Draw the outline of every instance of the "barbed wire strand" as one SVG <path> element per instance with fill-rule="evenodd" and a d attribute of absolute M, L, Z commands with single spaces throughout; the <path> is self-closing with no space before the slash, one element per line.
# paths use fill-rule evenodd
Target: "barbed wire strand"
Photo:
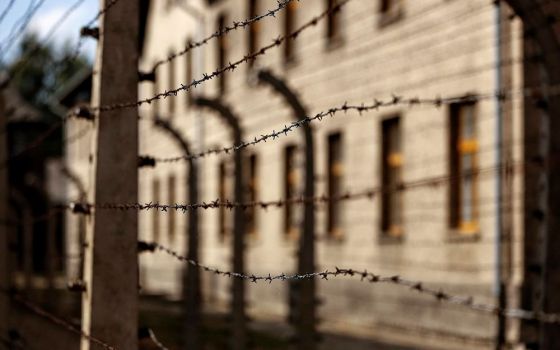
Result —
<path fill-rule="evenodd" d="M 239 203 L 227 200 L 219 199 L 209 202 L 186 204 L 163 204 L 150 202 L 142 204 L 140 203 L 109 203 L 95 204 L 71 202 L 67 207 L 77 213 L 88 214 L 92 209 L 113 210 L 131 210 L 144 211 L 153 209 L 165 212 L 171 210 L 186 212 L 190 210 L 227 208 L 228 209 L 240 208 L 245 209 L 254 207 L 258 207 L 262 209 L 266 209 L 270 207 L 281 207 L 289 204 L 320 203 L 324 203 L 362 199 L 371 199 L 380 194 L 400 192 L 416 187 L 429 186 L 436 186 L 443 183 L 460 178 L 472 178 L 487 175 L 493 175 L 495 171 L 502 169 L 509 169 L 513 167 L 523 165 L 523 161 L 516 164 L 506 164 L 480 168 L 458 176 L 446 175 L 425 178 L 408 182 L 403 182 L 389 188 L 381 187 L 370 188 L 365 190 L 353 192 L 348 192 L 332 196 L 322 195 L 321 196 L 309 197 L 302 196 L 270 201 L 255 201 Z"/>
<path fill-rule="evenodd" d="M 391 99 L 383 100 L 374 99 L 373 103 L 367 104 L 363 103 L 359 105 L 350 105 L 346 102 L 338 107 L 333 107 L 329 109 L 293 122 L 269 133 L 262 134 L 251 141 L 246 141 L 226 147 L 218 148 L 213 148 L 187 155 L 183 155 L 172 157 L 159 157 L 145 156 L 157 162 L 164 163 L 187 161 L 212 155 L 234 152 L 271 140 L 275 140 L 301 127 L 306 124 L 332 117 L 341 112 L 357 111 L 360 115 L 364 112 L 373 110 L 375 111 L 381 108 L 402 105 L 412 106 L 425 105 L 431 105 L 438 107 L 448 104 L 474 102 L 483 100 L 494 99 L 503 100 L 516 94 L 533 96 L 537 91 L 541 91 L 548 96 L 560 94 L 560 86 L 550 86 L 544 89 L 540 87 L 536 88 L 521 88 L 517 90 L 513 89 L 509 92 L 503 91 L 499 91 L 488 93 L 463 95 L 459 97 L 449 97 L 421 98 L 417 97 L 405 98 L 395 95 Z"/>
<path fill-rule="evenodd" d="M 290 3 L 295 1 L 299 2 L 301 0 L 277 0 L 277 7 L 269 10 L 262 14 L 254 16 L 254 17 L 240 21 L 233 21 L 232 24 L 224 26 L 205 38 L 199 41 L 189 43 L 185 48 L 180 51 L 169 56 L 165 59 L 160 60 L 154 63 L 153 70 L 154 71 L 160 66 L 171 62 L 175 59 L 184 55 L 193 49 L 203 46 L 213 39 L 226 35 L 233 31 L 240 29 L 244 29 L 254 23 L 264 19 L 267 17 L 276 17 L 276 14 L 288 6 Z"/>
<path fill-rule="evenodd" d="M 408 288 L 413 291 L 432 297 L 439 301 L 465 307 L 477 311 L 512 318 L 527 320 L 532 320 L 544 323 L 560 324 L 560 314 L 550 314 L 520 309 L 501 308 L 498 306 L 476 302 L 472 296 L 460 296 L 451 294 L 439 289 L 427 287 L 424 282 L 407 279 L 403 278 L 398 275 L 388 276 L 383 276 L 364 270 L 363 271 L 336 267 L 334 270 L 325 270 L 321 272 L 315 272 L 304 274 L 287 274 L 283 273 L 275 275 L 270 274 L 264 275 L 246 274 L 224 270 L 204 265 L 158 243 L 140 241 L 139 246 L 140 250 L 153 252 L 158 251 L 165 253 L 178 260 L 191 265 L 207 272 L 214 273 L 215 275 L 242 279 L 253 283 L 294 280 L 299 280 L 319 278 L 323 280 L 329 280 L 330 277 L 338 277 L 343 276 L 360 278 L 361 281 L 372 283 L 384 283 Z"/>
<path fill-rule="evenodd" d="M 195 87 L 205 82 L 213 79 L 229 71 L 233 71 L 241 64 L 254 60 L 258 57 L 264 55 L 270 50 L 281 45 L 284 41 L 295 38 L 307 29 L 316 26 L 321 20 L 338 11 L 351 0 L 345 0 L 338 3 L 307 22 L 291 33 L 277 38 L 270 44 L 262 47 L 253 53 L 245 55 L 244 57 L 232 63 L 231 62 L 209 74 L 205 73 L 201 79 L 194 79 L 192 83 L 182 84 L 180 87 L 159 93 L 154 96 L 136 101 L 132 102 L 125 102 L 99 106 L 90 107 L 90 111 L 111 111 L 136 107 L 164 98 L 175 96 L 180 92 L 186 92 Z"/>
<path fill-rule="evenodd" d="M 52 323 L 57 325 L 71 332 L 80 336 L 80 337 L 97 344 L 105 349 L 110 350 L 116 350 L 116 348 L 101 340 L 81 330 L 76 327 L 69 321 L 63 319 L 47 311 L 38 305 L 30 301 L 21 295 L 16 293 L 0 290 L 0 292 L 4 293 L 12 297 L 12 299 L 16 301 L 27 308 L 33 313 L 46 319 Z"/>

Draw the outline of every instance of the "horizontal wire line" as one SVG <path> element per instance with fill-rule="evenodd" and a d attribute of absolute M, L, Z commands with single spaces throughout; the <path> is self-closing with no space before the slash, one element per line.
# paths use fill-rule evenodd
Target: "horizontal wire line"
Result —
<path fill-rule="evenodd" d="M 245 274 L 236 272 L 226 271 L 204 265 L 196 261 L 182 255 L 171 249 L 157 243 L 140 241 L 139 244 L 140 251 L 160 251 L 167 254 L 176 259 L 205 271 L 221 276 L 241 279 L 255 283 L 260 281 L 265 282 L 293 280 L 301 280 L 319 278 L 327 280 L 331 277 L 349 276 L 350 277 L 359 277 L 361 281 L 365 281 L 371 283 L 382 283 L 395 285 L 409 288 L 409 289 L 434 298 L 439 301 L 465 307 L 477 311 L 512 318 L 538 321 L 543 323 L 560 324 L 560 314 L 550 314 L 519 309 L 505 308 L 501 308 L 498 306 L 476 302 L 472 296 L 460 296 L 451 294 L 442 290 L 424 286 L 424 282 L 411 280 L 403 278 L 398 275 L 390 276 L 382 276 L 369 272 L 366 270 L 342 269 L 337 267 L 333 270 L 326 270 L 322 272 L 314 272 L 303 274 L 294 274 L 290 275 L 285 273 L 274 275 L 270 274 L 266 275 Z"/>
<path fill-rule="evenodd" d="M 452 97 L 420 98 L 418 97 L 406 98 L 394 95 L 391 99 L 383 101 L 375 99 L 372 104 L 350 105 L 346 102 L 338 107 L 334 107 L 329 109 L 293 122 L 276 131 L 254 137 L 253 141 L 243 142 L 226 147 L 209 149 L 188 155 L 183 155 L 172 157 L 160 157 L 144 156 L 153 159 L 157 163 L 167 163 L 183 161 L 187 161 L 212 155 L 234 152 L 270 140 L 274 140 L 286 135 L 298 128 L 315 121 L 321 121 L 325 118 L 332 117 L 341 112 L 356 111 L 361 113 L 382 108 L 400 105 L 410 106 L 427 105 L 431 105 L 437 107 L 448 104 L 476 102 L 476 101 L 496 99 L 503 100 L 509 97 L 513 98 L 515 95 L 531 96 L 539 92 L 541 92 L 548 96 L 560 94 L 560 85 L 547 87 L 511 89 L 509 92 L 503 91 L 497 91 L 489 93 L 477 94 L 469 94 L 458 97 Z"/>
<path fill-rule="evenodd" d="M 345 201 L 365 198 L 371 199 L 380 194 L 401 192 L 413 188 L 427 186 L 436 186 L 443 183 L 461 178 L 471 177 L 475 178 L 486 175 L 491 175 L 495 172 L 502 169 L 513 170 L 517 166 L 525 166 L 531 162 L 519 162 L 511 164 L 501 164 L 473 170 L 467 173 L 456 176 L 447 175 L 424 178 L 408 182 L 403 182 L 388 189 L 381 187 L 377 187 L 355 192 L 349 192 L 334 196 L 296 197 L 282 200 L 266 201 L 259 201 L 239 203 L 226 200 L 219 199 L 209 202 L 186 204 L 162 204 L 149 202 L 144 204 L 138 203 L 107 203 L 95 204 L 75 202 L 69 203 L 66 207 L 72 210 L 76 213 L 89 214 L 91 209 L 112 210 L 136 210 L 141 211 L 153 209 L 164 211 L 173 210 L 186 212 L 190 210 L 226 208 L 228 209 L 239 208 L 245 209 L 253 207 L 259 207 L 263 209 L 270 207 L 279 207 L 289 204 L 318 203 L 327 203 L 337 201 Z"/>
<path fill-rule="evenodd" d="M 12 299 L 16 301 L 24 306 L 32 312 L 37 315 L 46 319 L 52 323 L 57 325 L 71 332 L 80 336 L 80 337 L 95 343 L 105 349 L 110 350 L 116 350 L 117 348 L 112 346 L 105 342 L 81 330 L 76 327 L 70 322 L 59 317 L 47 311 L 41 307 L 30 301 L 19 294 L 2 290 L 0 292 L 4 293 L 12 297 Z"/>
<path fill-rule="evenodd" d="M 213 79 L 229 71 L 234 71 L 239 65 L 253 60 L 260 56 L 264 55 L 271 49 L 280 46 L 284 41 L 295 38 L 308 28 L 316 26 L 318 22 L 325 18 L 330 14 L 340 10 L 340 8 L 352 0 L 344 0 L 315 17 L 291 33 L 277 38 L 272 43 L 261 48 L 255 52 L 247 55 L 236 61 L 216 70 L 209 74 L 205 73 L 202 78 L 186 84 L 188 85 L 181 84 L 181 86 L 175 89 L 168 90 L 151 97 L 132 102 L 127 102 L 91 107 L 90 111 L 112 111 L 122 109 L 137 107 L 164 98 L 174 96 L 183 91 L 186 92 L 195 87 L 205 82 Z"/>
<path fill-rule="evenodd" d="M 191 50 L 202 46 L 206 44 L 211 40 L 225 35 L 240 28 L 244 29 L 246 27 L 267 17 L 274 17 L 291 2 L 301 0 L 278 0 L 276 8 L 266 11 L 266 13 L 241 21 L 233 21 L 231 25 L 221 28 L 207 37 L 199 41 L 190 43 L 190 44 L 180 51 L 167 57 L 167 58 L 154 63 L 153 70 L 154 71 L 160 66 L 171 62 L 175 59 L 184 55 Z"/>

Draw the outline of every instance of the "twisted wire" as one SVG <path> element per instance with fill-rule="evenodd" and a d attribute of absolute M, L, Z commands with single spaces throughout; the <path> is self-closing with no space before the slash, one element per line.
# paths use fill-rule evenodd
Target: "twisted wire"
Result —
<path fill-rule="evenodd" d="M 332 13 L 339 11 L 344 5 L 352 0 L 344 0 L 313 18 L 291 33 L 277 38 L 270 44 L 260 48 L 256 52 L 249 54 L 238 60 L 232 63 L 231 62 L 209 74 L 205 73 L 201 79 L 194 79 L 192 83 L 182 84 L 180 87 L 159 93 L 151 97 L 132 102 L 125 102 L 99 106 L 91 107 L 91 111 L 112 111 L 122 109 L 137 107 L 164 98 L 175 96 L 180 92 L 185 92 L 190 91 L 190 89 L 215 78 L 229 71 L 234 71 L 240 65 L 256 59 L 258 57 L 264 55 L 270 50 L 281 45 L 284 41 L 295 38 L 307 29 L 315 26 L 322 20 Z"/>
<path fill-rule="evenodd" d="M 295 204 L 314 203 L 314 204 L 363 199 L 372 199 L 377 195 L 384 193 L 390 193 L 403 191 L 413 188 L 427 186 L 435 186 L 460 177 L 476 177 L 490 175 L 501 169 L 513 170 L 515 166 L 519 167 L 528 163 L 518 162 L 513 164 L 501 164 L 477 169 L 458 176 L 445 175 L 420 179 L 413 181 L 401 183 L 389 188 L 382 187 L 375 187 L 353 192 L 349 191 L 338 195 L 331 196 L 323 195 L 311 197 L 300 196 L 283 199 L 268 201 L 233 202 L 229 200 L 219 199 L 208 202 L 185 204 L 163 204 L 150 202 L 142 204 L 140 203 L 109 203 L 91 204 L 87 203 L 71 202 L 67 207 L 75 212 L 85 214 L 89 214 L 92 208 L 106 210 L 133 210 L 144 211 L 153 209 L 165 212 L 172 210 L 186 212 L 190 210 L 200 210 L 224 208 L 229 209 L 239 208 L 246 209 L 256 207 L 267 210 L 270 206 L 279 208 L 288 205 Z"/>
<path fill-rule="evenodd" d="M 160 60 L 154 63 L 153 70 L 154 71 L 161 65 L 169 63 L 175 59 L 186 54 L 193 49 L 200 47 L 206 44 L 211 40 L 225 35 L 240 28 L 243 29 L 252 24 L 268 17 L 276 17 L 276 14 L 282 10 L 291 2 L 301 0 L 277 0 L 277 7 L 264 13 L 242 21 L 233 21 L 231 25 L 221 28 L 207 37 L 199 41 L 189 43 L 185 48 L 180 51 L 169 56 L 165 59 Z"/>
<path fill-rule="evenodd" d="M 537 321 L 543 323 L 560 324 L 560 314 L 551 314 L 520 309 L 508 308 L 501 308 L 497 306 L 474 301 L 474 297 L 455 295 L 442 290 L 426 286 L 424 282 L 407 279 L 398 275 L 388 276 L 384 276 L 363 270 L 349 269 L 336 267 L 332 270 L 325 270 L 321 272 L 315 272 L 303 274 L 289 274 L 283 273 L 274 275 L 270 274 L 264 275 L 247 274 L 223 270 L 201 264 L 197 261 L 188 258 L 169 248 L 157 243 L 140 241 L 139 246 L 142 251 L 160 251 L 182 262 L 189 264 L 202 270 L 220 276 L 242 279 L 253 283 L 264 282 L 295 280 L 301 280 L 319 278 L 323 280 L 329 280 L 330 277 L 350 277 L 361 278 L 359 280 L 375 284 L 380 283 L 389 284 L 407 288 L 412 291 L 435 298 L 438 301 L 460 306 L 477 311 L 511 318 Z"/>
<path fill-rule="evenodd" d="M 16 301 L 24 306 L 28 309 L 35 314 L 44 318 L 48 320 L 52 323 L 57 325 L 71 332 L 80 336 L 80 337 L 97 344 L 103 348 L 109 350 L 116 350 L 116 348 L 101 340 L 81 330 L 76 327 L 70 322 L 59 317 L 49 312 L 25 298 L 19 294 L 15 294 L 0 290 L 2 292 L 12 296 L 12 299 Z"/>
<path fill-rule="evenodd" d="M 421 98 L 417 97 L 407 98 L 395 95 L 391 99 L 383 100 L 374 99 L 374 102 L 370 104 L 350 105 L 346 102 L 338 107 L 333 107 L 329 109 L 293 122 L 279 129 L 253 138 L 253 141 L 242 141 L 241 143 L 219 148 L 213 148 L 187 155 L 183 155 L 172 157 L 157 157 L 145 156 L 157 162 L 162 163 L 169 163 L 183 161 L 187 161 L 212 155 L 234 152 L 271 140 L 275 140 L 307 124 L 317 121 L 321 121 L 327 117 L 333 117 L 340 112 L 357 111 L 360 115 L 364 112 L 369 111 L 376 111 L 382 108 L 400 105 L 408 106 L 429 105 L 437 107 L 448 104 L 476 102 L 476 101 L 496 99 L 502 101 L 508 98 L 512 98 L 517 95 L 528 96 L 534 96 L 540 93 L 547 95 L 556 95 L 560 94 L 560 86 L 550 86 L 544 89 L 540 88 L 521 88 L 517 90 L 503 91 L 498 91 L 487 93 L 475 94 L 471 94 L 458 97 L 449 97 Z"/>

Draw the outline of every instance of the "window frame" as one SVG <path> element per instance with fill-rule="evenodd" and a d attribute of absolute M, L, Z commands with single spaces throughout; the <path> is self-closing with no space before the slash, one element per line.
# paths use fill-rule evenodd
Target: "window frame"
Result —
<path fill-rule="evenodd" d="M 246 186 L 247 200 L 250 202 L 257 202 L 259 197 L 259 171 L 258 167 L 259 163 L 257 153 L 252 153 L 247 158 L 247 173 Z M 258 232 L 258 211 L 256 205 L 246 209 L 245 214 L 245 226 L 246 234 L 252 237 L 256 237 Z"/>
<path fill-rule="evenodd" d="M 381 235 L 383 239 L 403 240 L 404 234 L 404 194 L 399 185 L 402 184 L 403 178 L 404 156 L 403 154 L 402 119 L 401 115 L 395 114 L 381 120 L 381 138 L 382 142 L 381 147 L 380 163 L 381 177 L 381 199 L 380 224 Z M 400 214 L 395 217 L 394 212 L 396 209 Z M 395 142 L 397 150 L 390 149 L 395 147 Z"/>
<path fill-rule="evenodd" d="M 167 70 L 168 76 L 168 91 L 174 90 L 176 87 L 174 84 L 176 73 L 175 60 L 170 60 L 167 65 L 168 71 Z M 169 118 L 173 118 L 176 112 L 176 105 L 175 96 L 171 96 L 166 99 L 167 103 Z M 174 51 L 170 49 L 168 58 L 174 56 Z"/>
<path fill-rule="evenodd" d="M 379 21 L 378 23 L 380 28 L 388 26 L 400 20 L 404 17 L 404 7 L 405 9 L 404 0 L 380 0 L 378 8 L 379 17 Z"/>
<path fill-rule="evenodd" d="M 287 36 L 292 33 L 295 27 L 297 20 L 297 9 L 300 3 L 296 1 L 291 1 L 293 2 L 288 3 L 284 12 L 284 20 L 283 22 L 284 36 Z M 295 61 L 295 40 L 289 39 L 284 41 L 283 48 L 283 58 L 285 64 L 289 64 Z"/>
<path fill-rule="evenodd" d="M 176 229 L 177 225 L 176 220 L 176 209 L 169 209 L 167 213 L 168 226 L 167 227 L 168 241 L 172 243 L 175 241 L 176 235 Z M 167 177 L 168 205 L 175 205 L 176 203 L 177 181 L 176 175 L 172 173 Z"/>
<path fill-rule="evenodd" d="M 248 54 L 253 54 L 257 49 L 259 44 L 260 30 L 260 22 L 256 21 L 251 23 L 247 31 L 247 46 Z M 252 19 L 258 15 L 259 1 L 257 0 L 248 0 L 248 11 L 247 18 Z M 249 71 L 254 65 L 256 60 L 252 59 L 248 61 Z"/>
<path fill-rule="evenodd" d="M 326 171 L 327 175 L 327 195 L 329 199 L 327 203 L 326 218 L 326 234 L 329 239 L 340 240 L 344 237 L 343 222 L 343 206 L 341 200 L 332 198 L 342 194 L 343 183 L 344 179 L 344 139 L 341 131 L 331 132 L 327 137 L 327 167 Z"/>
<path fill-rule="evenodd" d="M 193 59 L 192 50 L 188 50 L 185 54 L 185 75 L 186 83 L 187 85 L 191 83 L 192 83 L 194 75 L 193 72 Z M 186 92 L 186 104 L 187 106 L 191 104 L 192 104 L 193 98 L 192 89 L 188 89 Z M 187 47 L 191 47 L 193 40 L 189 37 L 186 42 L 187 46 Z"/>
<path fill-rule="evenodd" d="M 297 217 L 295 214 L 295 205 L 287 200 L 292 198 L 296 195 L 298 186 L 298 178 L 297 157 L 298 147 L 294 144 L 289 144 L 284 147 L 283 156 L 283 192 L 286 202 L 284 206 L 283 219 L 283 228 L 284 236 L 288 239 L 296 240 L 300 234 L 300 226 L 297 221 Z"/>
<path fill-rule="evenodd" d="M 227 35 L 221 35 L 216 39 L 217 47 L 217 51 L 218 67 L 221 69 L 225 67 L 227 63 L 228 48 L 228 44 Z M 219 75 L 217 79 L 218 83 L 218 90 L 220 94 L 225 94 L 227 89 L 227 72 L 223 72 L 225 73 Z M 219 32 L 226 26 L 227 16 L 226 12 L 222 12 L 218 14 L 216 27 Z"/>
<path fill-rule="evenodd" d="M 477 106 L 475 102 L 462 102 L 449 105 L 449 139 L 448 143 L 449 159 L 449 174 L 450 178 L 449 185 L 448 226 L 453 236 L 470 237 L 477 237 L 480 233 L 480 225 L 478 191 L 479 184 L 477 176 L 479 145 L 478 141 L 477 124 Z M 466 220 L 463 216 L 464 210 L 464 181 L 468 177 L 471 182 L 470 204 L 471 220 Z M 470 138 L 464 137 L 463 133 L 465 126 L 465 107 L 470 109 L 472 124 Z M 462 161 L 469 154 L 471 158 L 471 166 L 465 175 Z"/>
<path fill-rule="evenodd" d="M 161 229 L 160 222 L 160 214 L 159 210 L 152 210 L 152 235 L 154 242 L 159 243 L 161 237 L 160 233 Z M 152 180 L 152 191 L 153 201 L 157 204 L 159 204 L 161 196 L 161 183 L 159 178 L 154 177 Z"/>
<path fill-rule="evenodd" d="M 340 7 L 337 11 L 331 12 L 327 15 L 325 36 L 327 44 L 327 49 L 333 49 L 338 47 L 343 44 L 342 23 L 342 10 Z M 326 9 L 330 9 L 338 4 L 339 0 L 326 0 Z"/>

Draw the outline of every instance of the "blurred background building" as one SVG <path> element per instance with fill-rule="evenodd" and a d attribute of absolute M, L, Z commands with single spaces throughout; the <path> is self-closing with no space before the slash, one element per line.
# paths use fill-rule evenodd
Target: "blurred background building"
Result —
<path fill-rule="evenodd" d="M 193 153 L 234 144 L 231 129 L 218 115 L 198 106 L 197 98 L 218 99 L 238 116 L 244 140 L 283 128 L 296 120 L 291 107 L 261 78 L 264 71 L 285 83 L 311 116 L 339 105 L 391 100 L 397 96 L 427 98 L 458 98 L 456 103 L 439 107 L 398 105 L 373 112 L 349 112 L 323 122 L 312 123 L 315 163 L 315 194 L 331 197 L 372 189 L 377 191 L 373 198 L 317 204 L 315 214 L 316 270 L 348 267 L 418 280 L 457 294 L 478 296 L 482 302 L 494 303 L 502 297 L 509 307 L 519 307 L 523 265 L 523 173 L 524 147 L 530 146 L 524 132 L 524 103 L 522 98 L 469 100 L 460 97 L 521 89 L 524 85 L 522 23 L 510 19 L 511 10 L 484 0 L 460 1 L 355 0 L 297 37 L 253 61 L 175 98 L 164 98 L 140 108 L 140 146 L 140 153 L 164 158 L 185 153 L 150 117 L 162 118 L 182 133 Z M 389 284 L 368 285 L 355 278 L 319 281 L 317 298 L 319 327 L 323 349 L 364 348 L 383 343 L 389 348 L 457 349 L 494 347 L 498 324 L 495 315 L 471 312 Z M 150 72 L 156 62 L 179 53 L 183 48 L 234 22 L 264 13 L 278 5 L 276 0 L 143 1 L 140 72 Z M 293 1 L 277 15 L 220 37 L 155 69 L 155 81 L 144 81 L 138 86 L 141 98 L 172 89 L 237 60 L 291 32 L 337 2 L 326 0 Z M 304 205 L 295 203 L 278 208 L 245 210 L 245 262 L 247 274 L 295 274 Z M 305 143 L 299 130 L 275 141 L 244 150 L 244 201 L 268 201 L 302 196 L 304 187 Z M 42 205 L 52 202 L 83 201 L 92 185 L 90 157 L 93 129 L 89 121 L 77 120 L 65 125 L 65 134 L 72 140 L 65 145 L 63 165 L 61 147 L 39 161 L 21 161 L 39 167 L 37 180 L 30 175 L 10 180 L 27 188 L 39 183 L 42 192 L 58 187 L 61 176 L 67 180 L 63 198 L 48 197 Z M 181 313 L 185 265 L 164 255 L 141 254 L 139 279 L 143 301 L 143 322 L 172 344 L 178 333 L 168 317 Z M 289 344 L 293 339 L 293 313 L 298 310 L 296 285 L 288 283 L 262 283 L 247 288 L 247 306 L 250 328 Z M 200 211 L 200 262 L 229 271 L 232 263 L 233 210 L 221 209 Z M 187 163 L 159 163 L 157 167 L 140 169 L 139 202 L 188 203 Z M 188 216 L 178 212 L 141 211 L 139 239 L 157 242 L 186 255 Z M 234 174 L 233 154 L 198 158 L 199 202 L 233 198 Z M 66 255 L 65 264 L 50 267 L 71 281 L 80 279 L 84 217 L 59 215 L 54 244 L 55 256 Z M 59 89 L 50 105 L 60 113 L 90 100 L 91 70 L 81 68 Z M 232 280 L 202 273 L 202 308 L 206 315 L 225 315 L 231 298 Z M 506 336 L 511 345 L 519 342 L 519 323 L 508 319 Z M 29 107 L 24 128 L 34 128 L 41 114 Z M 48 225 L 37 225 L 32 235 L 41 235 Z M 10 131 L 10 145 L 17 146 L 17 133 Z M 24 252 L 12 258 L 24 267 Z M 21 224 L 13 237 L 24 237 Z M 22 216 L 20 204 L 13 204 L 18 217 Z M 14 175 L 27 173 L 14 167 Z M 14 116 L 12 129 L 20 126 Z M 18 253 L 25 243 L 16 243 Z"/>

